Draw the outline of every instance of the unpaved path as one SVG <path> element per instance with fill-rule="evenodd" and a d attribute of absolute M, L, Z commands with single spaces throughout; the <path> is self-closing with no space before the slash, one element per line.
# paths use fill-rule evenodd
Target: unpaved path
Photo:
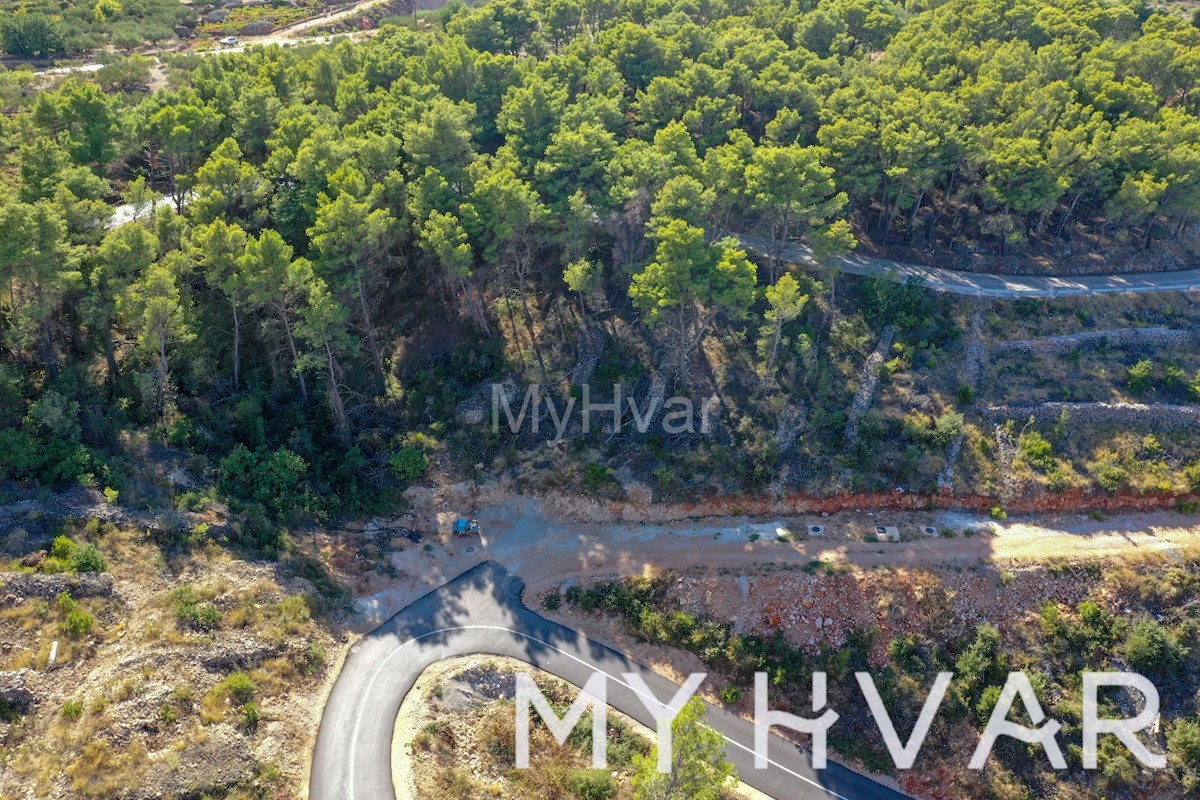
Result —
<path fill-rule="evenodd" d="M 846 563 L 866 568 L 881 566 L 970 566 L 985 560 L 1020 564 L 1117 558 L 1175 557 L 1200 545 L 1200 529 L 1195 518 L 1173 513 L 1139 514 L 1099 521 L 1074 514 L 1054 519 L 994 521 L 982 515 L 958 511 L 918 513 L 838 513 L 827 518 L 789 519 L 779 523 L 729 517 L 667 524 L 581 523 L 549 518 L 538 500 L 520 498 L 481 509 L 478 513 L 482 536 L 448 539 L 445 544 L 415 545 L 395 552 L 391 558 L 399 576 L 388 589 L 356 601 L 358 629 L 369 630 L 432 589 L 484 561 L 495 560 L 523 579 L 533 593 L 574 578 L 652 574 L 661 570 L 697 567 L 743 567 L 764 563 L 801 566 L 815 560 Z M 875 525 L 898 526 L 904 540 L 899 543 L 868 541 Z M 795 534 L 793 541 L 779 541 L 775 529 L 783 525 Z M 824 525 L 822 536 L 806 536 L 807 525 Z M 923 527 L 932 526 L 940 535 L 925 536 Z"/>

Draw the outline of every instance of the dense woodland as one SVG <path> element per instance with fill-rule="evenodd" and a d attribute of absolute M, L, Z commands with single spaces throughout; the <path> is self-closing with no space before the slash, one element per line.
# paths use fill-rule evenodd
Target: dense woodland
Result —
<path fill-rule="evenodd" d="M 439 12 L 430 31 L 388 26 L 367 42 L 169 60 L 169 87 L 145 95 L 75 76 L 39 92 L 29 72 L 1 72 L 0 270 L 4 277 L 0 395 L 0 474 L 25 486 L 86 483 L 143 503 L 162 499 L 130 482 L 141 457 L 166 443 L 214 469 L 217 490 L 268 517 L 353 512 L 380 502 L 435 460 L 450 471 L 481 463 L 521 471 L 523 440 L 461 426 L 454 410 L 493 380 L 537 381 L 566 397 L 582 382 L 628 384 L 638 397 L 674 388 L 741 398 L 741 407 L 714 441 L 652 439 L 640 451 L 647 473 L 676 463 L 760 490 L 779 472 L 774 432 L 782 409 L 799 407 L 809 426 L 812 458 L 840 454 L 850 386 L 879 329 L 890 323 L 925 350 L 948 346 L 962 335 L 945 299 L 881 282 L 853 283 L 842 298 L 831 271 L 796 272 L 777 257 L 783 242 L 807 241 L 822 260 L 863 240 L 1012 251 L 1059 239 L 1144 244 L 1188 234 L 1200 199 L 1200 27 L 1137 2 L 1013 0 L 767 2 L 743 0 L 497 0 L 473 10 L 456 3 Z M 579 469 L 554 472 L 602 491 L 631 439 L 592 433 L 573 448 Z M 770 242 L 754 259 L 724 233 L 753 232 Z M 118 201 L 142 211 L 135 223 L 108 225 Z"/>

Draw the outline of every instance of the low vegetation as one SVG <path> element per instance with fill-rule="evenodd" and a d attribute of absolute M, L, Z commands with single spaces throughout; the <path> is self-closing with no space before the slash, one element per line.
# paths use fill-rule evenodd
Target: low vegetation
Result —
<path fill-rule="evenodd" d="M 173 0 L 98 0 L 94 4 L 83 2 L 60 4 L 37 0 L 3 0 L 0 4 L 0 46 L 9 55 L 27 58 L 47 58 L 77 54 L 99 49 L 108 44 L 127 50 L 147 44 L 156 44 L 177 38 L 175 28 L 181 26 L 194 27 L 197 17 L 196 7 Z"/>
<path fill-rule="evenodd" d="M 724 758 L 724 740 L 700 724 L 704 707 L 696 701 L 688 705 L 674 723 L 675 752 L 693 753 L 687 764 L 679 763 L 671 776 L 659 775 L 652 733 L 615 712 L 608 713 L 607 770 L 590 769 L 592 716 L 588 711 L 560 747 L 535 711 L 531 718 L 530 770 L 515 770 L 515 709 L 509 691 L 497 699 L 486 699 L 497 685 L 512 687 L 514 673 L 502 665 L 485 664 L 454 670 L 439 679 L 413 721 L 421 725 L 409 741 L 416 798 L 467 800 L 485 796 L 500 796 L 517 800 L 656 800 L 683 796 L 700 800 L 739 800 L 728 780 L 733 771 Z M 545 673 L 536 673 L 537 684 L 560 717 L 575 699 L 577 690 Z M 459 691 L 476 683 L 494 688 L 468 700 L 448 700 L 443 691 Z"/>
<path fill-rule="evenodd" d="M 232 800 L 296 797 L 302 780 L 305 750 L 318 721 L 320 688 L 328 676 L 327 663 L 336 645 L 314 609 L 330 607 L 314 581 L 304 580 L 312 595 L 286 590 L 281 582 L 297 580 L 297 572 L 274 564 L 242 562 L 214 542 L 191 548 L 162 544 L 143 531 L 85 522 L 68 522 L 45 540 L 47 552 L 38 568 L 49 574 L 107 565 L 108 573 L 83 596 L 70 588 L 48 598 L 0 599 L 0 636 L 7 645 L 0 655 L 0 670 L 31 669 L 40 672 L 33 703 L 0 707 L 0 797 L 28 791 L 47 797 L 55 786 L 69 786 L 72 797 L 111 798 L 133 787 L 145 787 L 160 796 L 202 796 Z M 19 566 L 21 553 L 10 548 L 37 545 L 35 521 L 0 536 L 0 549 Z M 65 575 L 67 587 L 92 575 Z M 191 583 L 180 575 L 203 575 Z M 304 574 L 318 577 L 311 565 Z"/>
<path fill-rule="evenodd" d="M 904 786 L 919 796 L 935 798 L 1070 798 L 1093 795 L 1131 799 L 1150 789 L 1156 797 L 1183 800 L 1200 784 L 1200 761 L 1196 760 L 1200 710 L 1197 706 L 1199 653 L 1193 645 L 1199 630 L 1200 562 L 1184 563 L 1075 568 L 1090 598 L 1070 607 L 1047 601 L 1024 608 L 1024 622 L 999 629 L 985 620 L 958 633 L 944 614 L 927 613 L 919 608 L 894 609 L 914 631 L 882 642 L 877 627 L 851 631 L 845 645 L 813 654 L 781 635 L 769 637 L 735 632 L 729 623 L 693 616 L 678 609 L 679 598 L 669 599 L 675 576 L 570 587 L 562 597 L 579 611 L 614 615 L 636 639 L 692 652 L 720 679 L 732 686 L 751 687 L 755 671 L 768 671 L 773 701 L 783 708 L 806 708 L 814 669 L 829 673 L 831 705 L 843 715 L 831 732 L 831 744 L 841 758 L 855 760 L 879 774 L 896 774 L 852 674 L 858 670 L 870 671 L 900 730 L 909 730 L 938 671 L 955 672 L 954 683 L 914 770 L 899 776 Z M 1154 680 L 1162 696 L 1162 729 L 1149 737 L 1151 748 L 1169 754 L 1170 769 L 1163 772 L 1144 772 L 1116 742 L 1102 742 L 1099 771 L 1080 769 L 1080 674 L 1081 670 L 1137 670 Z M 1065 723 L 1060 738 L 1070 766 L 1064 773 L 1051 770 L 1041 753 L 1002 740 L 988 769 L 978 774 L 965 769 L 972 745 L 988 719 L 1009 670 L 1028 670 L 1048 715 Z M 931 572 L 920 580 L 926 599 L 946 593 L 947 578 Z M 721 693 L 723 701 L 737 703 L 737 695 Z"/>

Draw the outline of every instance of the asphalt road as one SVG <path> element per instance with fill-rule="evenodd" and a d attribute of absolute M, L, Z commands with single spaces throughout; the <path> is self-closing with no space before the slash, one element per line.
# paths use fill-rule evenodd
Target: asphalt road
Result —
<path fill-rule="evenodd" d="M 1167 272 L 1074 276 L 1023 276 L 968 272 L 912 264 L 858 255 L 849 255 L 833 258 L 829 265 L 844 273 L 865 276 L 891 275 L 902 279 L 919 280 L 930 289 L 971 296 L 1052 298 L 1072 295 L 1158 292 L 1200 289 L 1200 269 Z M 783 260 L 806 265 L 815 263 L 809 248 L 800 244 L 788 244 L 783 247 L 781 253 Z M 732 234 L 745 248 L 759 252 L 766 252 L 768 243 L 763 238 L 744 234 Z"/>
<path fill-rule="evenodd" d="M 392 780 L 391 746 L 394 726 L 402 700 L 425 668 L 443 659 L 474 654 L 495 654 L 522 660 L 580 687 L 597 669 L 608 674 L 608 704 L 653 729 L 653 719 L 621 674 L 639 673 L 658 699 L 669 700 L 679 687 L 622 655 L 527 609 L 519 597 L 524 584 L 493 561 L 475 567 L 417 601 L 359 641 L 351 649 L 327 703 L 318 736 L 310 781 L 310 800 L 392 800 L 395 796 Z M 806 755 L 780 737 L 771 736 L 768 769 L 753 768 L 753 723 L 710 705 L 707 722 L 728 740 L 727 754 L 743 782 L 779 800 L 900 800 L 906 796 L 831 762 L 826 770 L 814 771 Z"/>

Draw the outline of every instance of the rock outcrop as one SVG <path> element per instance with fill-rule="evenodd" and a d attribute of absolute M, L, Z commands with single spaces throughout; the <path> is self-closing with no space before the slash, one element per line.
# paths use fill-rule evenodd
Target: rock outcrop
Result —
<path fill-rule="evenodd" d="M 64 592 L 76 598 L 85 597 L 112 597 L 114 593 L 113 578 L 106 574 L 46 574 L 11 572 L 2 572 L 0 576 L 3 597 L 10 596 L 18 600 L 28 598 L 51 599 Z"/>

